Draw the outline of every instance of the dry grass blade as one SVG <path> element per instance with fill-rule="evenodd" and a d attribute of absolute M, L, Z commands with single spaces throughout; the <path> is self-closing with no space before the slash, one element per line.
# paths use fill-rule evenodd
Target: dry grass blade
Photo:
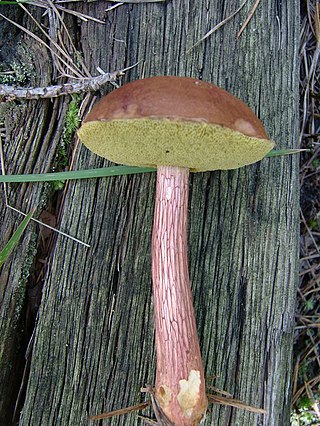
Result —
<path fill-rule="evenodd" d="M 317 408 L 316 412 L 319 419 L 320 421 L 320 414 L 317 402 L 316 401 L 316 397 L 313 392 L 312 388 L 310 387 L 308 383 L 305 383 L 306 392 L 313 407 L 317 407 Z"/>
<path fill-rule="evenodd" d="M 222 405 L 231 406 L 236 408 L 245 410 L 250 412 L 262 414 L 266 414 L 266 410 L 252 406 L 248 405 L 240 400 L 235 399 L 233 398 L 225 397 L 214 395 L 209 394 L 208 396 L 207 394 L 208 400 L 208 402 Z"/>
<path fill-rule="evenodd" d="M 307 14 L 302 23 L 301 39 L 300 43 L 301 57 L 301 64 L 303 79 L 301 82 L 301 96 L 303 103 L 303 110 L 301 128 L 300 141 L 301 143 L 307 126 L 309 126 L 312 134 L 317 136 L 316 127 L 314 122 L 316 118 L 313 114 L 317 111 L 314 104 L 315 100 L 313 97 L 318 91 L 316 87 L 319 83 L 317 76 L 319 75 L 317 71 L 319 66 L 320 48 L 320 7 L 317 0 L 307 1 Z M 308 111 L 309 107 L 312 111 Z"/>
<path fill-rule="evenodd" d="M 76 3 L 83 2 L 83 0 L 64 0 L 62 1 L 54 1 L 54 5 L 56 9 L 64 13 L 73 15 L 86 22 L 91 20 L 92 21 L 101 24 L 105 24 L 105 22 L 97 18 L 73 10 L 65 7 L 61 5 L 68 3 Z M 46 0 L 26 0 L 22 3 L 27 4 L 33 6 L 40 7 L 46 9 L 48 9 L 48 1 Z M 95 1 L 101 1 L 99 0 L 93 0 Z M 91 0 L 92 3 L 94 1 L 92 0 Z"/>
<path fill-rule="evenodd" d="M 39 224 L 40 225 L 45 227 L 69 239 L 73 240 L 73 241 L 82 245 L 86 247 L 90 248 L 90 245 L 85 242 L 80 240 L 80 239 L 73 237 L 70 235 L 56 228 L 49 226 L 51 225 L 46 224 L 41 221 L 34 218 L 31 218 L 31 220 Z M 9 205 L 6 205 L 6 207 L 24 216 L 25 218 L 27 215 L 27 214 Z"/>
<path fill-rule="evenodd" d="M 231 398 L 232 398 L 232 394 L 229 393 L 214 386 L 208 385 L 207 384 L 206 388 L 209 389 L 214 392 L 226 397 Z"/>
<path fill-rule="evenodd" d="M 72 51 L 73 53 L 79 63 L 81 67 L 82 74 L 88 77 L 91 77 L 91 74 L 84 63 L 80 55 L 79 55 L 68 30 L 66 25 L 59 12 L 58 9 L 51 0 L 48 0 L 48 4 L 52 7 L 51 8 L 55 15 L 57 20 L 60 24 L 61 25 L 61 29 L 67 37 L 70 47 L 71 45 Z M 68 56 L 68 50 L 70 49 L 65 48 L 64 49 Z M 63 44 L 62 42 L 59 44 Z"/>
<path fill-rule="evenodd" d="M 319 248 L 313 233 L 308 224 L 306 220 L 303 212 L 301 208 L 300 212 L 302 220 L 303 223 L 311 239 L 318 254 L 320 254 L 320 248 Z"/>
<path fill-rule="evenodd" d="M 46 47 L 54 56 L 58 57 L 61 62 L 68 68 L 71 69 L 72 73 L 79 77 L 80 78 L 84 76 L 77 70 L 72 67 L 60 56 L 45 42 L 39 37 L 35 34 L 30 31 L 26 28 L 0 13 L 0 17 L 1 17 L 9 22 L 33 38 L 38 42 Z M 62 54 L 65 55 L 64 51 Z M 58 49 L 61 51 L 61 48 Z M 70 59 L 68 56 L 68 60 Z"/>
<path fill-rule="evenodd" d="M 67 13 L 71 15 L 75 16 L 80 19 L 84 21 L 84 22 L 91 21 L 101 24 L 105 25 L 105 22 L 99 19 L 89 15 L 79 12 L 66 8 L 62 6 L 57 6 L 57 10 L 58 9 L 62 12 Z"/>
<path fill-rule="evenodd" d="M 118 3 L 115 3 L 111 6 L 106 9 L 106 12 L 109 12 L 123 5 L 125 3 L 120 2 L 116 2 Z"/>
<path fill-rule="evenodd" d="M 116 410 L 109 412 L 103 413 L 89 417 L 89 420 L 95 421 L 122 415 L 127 414 L 133 411 L 143 410 L 149 406 L 150 406 L 150 401 L 142 403 L 136 405 L 117 410 Z"/>
<path fill-rule="evenodd" d="M 292 391 L 292 395 L 295 395 L 297 391 L 298 381 L 299 370 L 300 364 L 300 356 L 298 356 L 294 367 L 293 374 L 293 380 Z"/>
<path fill-rule="evenodd" d="M 52 46 L 53 47 L 49 46 L 49 51 L 53 54 L 53 58 L 59 61 L 55 64 L 57 69 L 60 71 L 61 75 L 65 75 L 65 72 L 62 65 L 64 65 L 69 72 L 73 75 L 79 78 L 85 77 L 82 70 L 75 64 L 67 49 L 59 38 L 58 35 L 62 20 L 57 11 L 53 7 L 52 12 L 49 15 L 49 19 L 54 20 L 54 22 L 50 23 L 51 33 L 54 34 L 54 38 L 44 31 L 42 27 L 24 5 L 20 3 L 20 6 L 24 11 L 33 21 L 47 39 L 48 39 Z M 47 5 L 47 9 L 50 4 L 50 0 Z M 61 66 L 59 62 L 63 63 Z"/>
<path fill-rule="evenodd" d="M 152 420 L 143 416 L 138 415 L 138 419 L 139 417 L 143 422 L 144 424 L 152 426 L 159 425 L 157 422 L 157 421 Z"/>
<path fill-rule="evenodd" d="M 296 325 L 295 330 L 300 330 L 314 328 L 320 329 L 320 322 L 318 323 L 309 323 L 305 325 L 297 326 Z"/>
<path fill-rule="evenodd" d="M 309 390 L 313 388 L 318 386 L 320 382 L 320 376 L 318 376 L 312 379 L 307 382 L 306 382 L 298 389 L 293 397 L 293 399 L 292 403 L 295 404 L 296 404 L 299 398 L 305 394 L 307 394 L 307 388 L 308 386 Z"/>
<path fill-rule="evenodd" d="M 208 32 L 198 41 L 189 49 L 188 49 L 187 53 L 189 53 L 191 50 L 199 45 L 206 39 L 218 30 L 235 16 L 238 14 L 247 2 L 247 0 L 245 0 L 235 12 L 231 15 L 220 22 Z"/>
<path fill-rule="evenodd" d="M 320 130 L 320 107 L 319 103 L 320 93 L 319 69 L 320 47 L 320 5 L 318 0 L 305 0 L 301 5 L 300 58 L 300 147 L 311 150 L 301 154 L 301 167 L 300 171 L 301 189 L 301 246 L 300 279 L 296 312 L 295 345 L 294 349 L 295 365 L 293 376 L 292 413 L 296 425 L 319 424 L 319 411 L 317 401 L 319 404 L 320 364 L 319 354 L 320 340 L 320 268 L 319 260 L 320 250 L 320 182 L 319 166 L 320 162 L 320 148 L 319 144 Z"/>
<path fill-rule="evenodd" d="M 153 411 L 157 421 L 139 415 L 138 417 L 143 420 L 145 424 L 163 426 L 174 426 L 166 417 L 162 411 L 156 399 L 153 386 L 148 385 L 140 390 L 141 392 L 149 394 L 151 401 L 147 401 L 136 405 L 96 415 L 90 416 L 88 420 L 95 421 L 110 418 L 126 414 L 135 411 L 142 410 L 152 405 Z M 227 392 L 217 390 L 220 394 L 224 394 L 228 396 L 222 396 L 207 394 L 209 403 L 213 403 L 237 408 L 260 414 L 265 414 L 266 410 L 249 405 L 237 399 L 231 398 Z"/>
<path fill-rule="evenodd" d="M 251 20 L 260 2 L 260 0 L 256 0 L 256 1 L 253 7 L 244 23 L 238 33 L 236 37 L 238 40 L 239 38 Z"/>

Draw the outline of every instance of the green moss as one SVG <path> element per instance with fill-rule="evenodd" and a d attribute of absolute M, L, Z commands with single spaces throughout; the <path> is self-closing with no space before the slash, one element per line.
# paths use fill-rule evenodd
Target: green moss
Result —
<path fill-rule="evenodd" d="M 316 230 L 318 227 L 318 221 L 316 219 L 312 218 L 313 219 L 309 219 L 308 224 L 309 228 L 312 230 Z"/>
<path fill-rule="evenodd" d="M 67 152 L 70 145 L 73 140 L 73 137 L 79 125 L 79 114 L 78 116 L 79 110 L 80 96 L 73 95 L 67 111 L 65 120 L 65 124 L 60 145 L 58 152 L 58 155 L 56 160 L 57 168 L 62 168 L 68 165 L 68 157 Z"/>
<path fill-rule="evenodd" d="M 73 141 L 74 135 L 79 126 L 79 107 L 81 99 L 80 95 L 72 95 L 72 99 L 70 103 L 66 114 L 65 123 L 60 144 L 58 150 L 55 162 L 55 170 L 64 170 L 67 165 L 69 161 L 68 154 L 69 148 Z M 64 186 L 64 181 L 54 181 L 50 183 L 52 191 L 62 190 Z"/>
<path fill-rule="evenodd" d="M 310 311 L 314 309 L 316 301 L 312 298 L 305 300 L 304 305 L 305 303 L 305 309 L 308 311 Z"/>
<path fill-rule="evenodd" d="M 299 401 L 299 408 L 302 409 L 310 409 L 312 405 L 311 401 L 310 400 L 307 396 L 302 397 Z"/>
<path fill-rule="evenodd" d="M 302 413 L 296 414 L 298 413 L 293 413 L 291 417 L 291 425 L 294 426 L 319 426 L 319 423 L 317 417 L 308 412 L 304 412 L 306 413 Z"/>
<path fill-rule="evenodd" d="M 0 84 L 23 86 L 27 85 L 30 81 L 35 75 L 35 70 L 33 62 L 34 62 L 30 51 L 25 48 L 20 42 L 17 48 L 17 55 L 19 58 L 23 58 L 23 60 L 14 59 L 10 64 L 0 64 Z"/>
<path fill-rule="evenodd" d="M 66 114 L 66 120 L 64 129 L 63 134 L 63 141 L 68 144 L 70 143 L 79 125 L 80 120 L 79 119 L 79 106 L 81 98 L 79 95 L 73 95 Z"/>
<path fill-rule="evenodd" d="M 52 181 L 50 187 L 51 185 L 51 190 L 55 192 L 56 191 L 63 190 L 64 188 L 65 181 L 63 180 L 54 180 L 56 181 Z"/>

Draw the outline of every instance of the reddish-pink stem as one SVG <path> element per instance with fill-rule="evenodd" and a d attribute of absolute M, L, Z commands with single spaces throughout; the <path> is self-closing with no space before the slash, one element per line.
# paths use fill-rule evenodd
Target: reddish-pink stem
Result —
<path fill-rule="evenodd" d="M 199 345 L 191 291 L 189 281 L 187 250 L 188 181 L 190 171 L 185 168 L 160 166 L 157 172 L 157 184 L 152 243 L 152 271 L 154 300 L 157 360 L 155 396 L 160 407 L 167 418 L 176 426 L 186 426 L 197 425 L 205 414 L 207 403 L 205 391 L 204 373 Z"/>

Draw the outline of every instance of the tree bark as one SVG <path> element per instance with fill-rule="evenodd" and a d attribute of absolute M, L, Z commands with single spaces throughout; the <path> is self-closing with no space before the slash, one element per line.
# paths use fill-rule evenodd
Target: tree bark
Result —
<path fill-rule="evenodd" d="M 43 294 L 34 336 L 30 372 L 27 377 L 26 396 L 20 419 L 20 425 L 86 425 L 90 415 L 135 404 L 146 397 L 139 392 L 141 386 L 155 383 L 155 367 L 153 305 L 151 286 L 151 233 L 155 195 L 155 174 L 140 175 L 72 182 L 68 187 L 60 228 L 92 244 L 89 249 L 58 235 L 44 281 Z M 201 350 L 207 376 L 217 376 L 213 385 L 231 393 L 234 397 L 267 410 L 266 416 L 223 406 L 211 406 L 205 425 L 289 425 L 291 368 L 295 299 L 298 271 L 299 207 L 298 157 L 270 158 L 236 171 L 191 174 L 189 208 L 189 269 Z M 76 26 L 85 64 L 94 76 L 98 66 L 105 70 L 122 69 L 141 60 L 138 66 L 127 73 L 122 82 L 154 75 L 180 75 L 200 78 L 223 87 L 249 104 L 263 122 L 278 148 L 296 147 L 298 119 L 298 70 L 297 65 L 299 26 L 298 1 L 262 2 L 238 41 L 236 35 L 250 11 L 249 3 L 231 20 L 197 47 L 188 51 L 207 31 L 233 12 L 241 3 L 176 0 L 161 3 L 125 4 L 106 13 L 106 2 L 76 2 L 69 7 L 106 21 L 105 25 L 83 20 Z M 91 168 L 107 164 L 80 145 L 74 168 Z M 135 412 L 107 422 L 117 425 L 137 425 L 142 423 Z M 12 268 L 5 266 L 5 282 L 14 285 L 19 281 Z M 48 118 L 52 105 L 48 100 L 35 103 Z M 16 170 L 27 171 L 19 162 L 19 151 L 16 147 Z M 49 125 L 51 131 L 60 119 L 59 113 Z M 21 133 L 17 141 L 19 149 L 26 144 Z M 8 284 L 5 292 L 9 300 L 12 289 Z M 11 161 L 10 152 L 6 146 L 4 155 Z M 26 245 L 31 234 L 26 233 Z M 15 254 L 12 261 L 20 262 Z"/>

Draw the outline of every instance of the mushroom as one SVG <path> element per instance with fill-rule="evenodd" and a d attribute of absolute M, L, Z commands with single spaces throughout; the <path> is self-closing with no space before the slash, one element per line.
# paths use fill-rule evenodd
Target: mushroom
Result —
<path fill-rule="evenodd" d="M 259 161 L 273 148 L 274 144 L 268 137 L 260 121 L 244 103 L 227 92 L 209 83 L 191 78 L 166 76 L 137 80 L 127 84 L 107 95 L 95 105 L 78 132 L 80 139 L 91 151 L 116 163 L 157 168 L 156 196 L 152 237 L 152 272 L 157 363 L 154 395 L 158 409 L 168 424 L 179 426 L 197 426 L 205 416 L 207 406 L 204 373 L 198 338 L 188 271 L 187 246 L 187 223 L 189 172 L 235 169 Z"/>

